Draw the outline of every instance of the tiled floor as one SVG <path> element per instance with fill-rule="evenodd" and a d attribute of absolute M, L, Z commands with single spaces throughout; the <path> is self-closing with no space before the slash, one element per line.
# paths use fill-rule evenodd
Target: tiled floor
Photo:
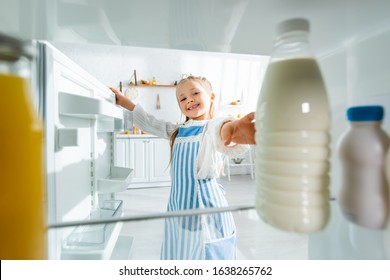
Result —
<path fill-rule="evenodd" d="M 302 235 L 284 232 L 273 228 L 263 222 L 258 216 L 255 209 L 238 211 L 233 213 L 237 229 L 238 259 L 300 259 L 298 260 L 307 259 L 308 255 L 308 244 L 307 237 Z M 131 258 L 140 260 L 147 259 L 159 259 L 161 242 L 163 238 L 164 219 L 153 219 L 141 221 L 133 222 L 128 222 L 123 225 L 122 235 L 133 237 L 133 242 Z M 139 215 L 148 214 L 165 211 L 170 189 L 167 187 L 155 187 L 157 188 L 131 189 L 124 192 L 117 194 L 117 199 L 122 199 L 124 202 L 124 215 Z M 250 175 L 233 175 L 230 182 L 225 177 L 221 179 L 221 184 L 225 187 L 226 193 L 226 197 L 230 206 L 243 205 L 254 205 L 255 189 L 255 181 L 250 179 Z"/>

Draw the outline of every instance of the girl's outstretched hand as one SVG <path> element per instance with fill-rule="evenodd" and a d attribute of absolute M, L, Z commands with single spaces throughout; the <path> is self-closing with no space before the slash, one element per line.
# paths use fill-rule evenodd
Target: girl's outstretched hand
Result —
<path fill-rule="evenodd" d="M 221 130 L 221 136 L 224 141 L 224 145 L 228 145 L 232 143 L 241 144 L 255 144 L 255 125 L 254 121 L 255 117 L 255 113 L 251 112 L 242 118 L 238 120 L 231 121 L 224 124 Z"/>
<path fill-rule="evenodd" d="M 115 88 L 109 86 L 108 88 L 115 94 L 116 100 L 116 104 L 131 111 L 134 109 L 135 105 L 132 101 L 123 95 L 124 94 Z"/>

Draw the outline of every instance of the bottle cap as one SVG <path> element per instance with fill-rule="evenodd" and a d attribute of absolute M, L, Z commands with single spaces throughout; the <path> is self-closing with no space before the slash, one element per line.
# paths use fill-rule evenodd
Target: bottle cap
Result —
<path fill-rule="evenodd" d="M 375 105 L 371 105 L 373 106 L 362 106 L 350 107 L 347 111 L 347 119 L 350 121 L 354 122 L 375 121 L 379 121 L 383 120 L 384 114 L 384 108 L 381 106 Z"/>
<path fill-rule="evenodd" d="M 310 30 L 310 24 L 308 20 L 303 18 L 293 18 L 280 22 L 277 26 L 276 31 L 276 35 L 278 36 L 291 31 L 304 31 L 309 32 Z"/>
<path fill-rule="evenodd" d="M 4 34 L 0 33 L 0 58 L 1 60 L 10 61 L 14 61 L 18 60 L 21 56 L 24 56 L 28 58 L 32 58 L 35 54 L 35 50 L 33 46 L 28 42 L 23 41 L 17 38 Z"/>

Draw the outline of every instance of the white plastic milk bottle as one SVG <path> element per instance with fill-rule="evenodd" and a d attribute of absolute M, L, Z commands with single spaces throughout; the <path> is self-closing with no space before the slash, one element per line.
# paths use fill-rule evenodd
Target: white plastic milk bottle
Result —
<path fill-rule="evenodd" d="M 285 21 L 278 25 L 270 61 L 261 91 L 256 112 L 256 177 L 257 191 L 256 204 L 257 212 L 264 221 L 282 230 L 303 233 L 308 233 L 318 231 L 326 225 L 329 218 L 329 159 L 330 153 L 329 146 L 330 110 L 326 90 L 319 67 L 314 57 L 310 52 L 308 39 L 309 29 L 309 22 L 305 19 L 298 18 Z"/>
<path fill-rule="evenodd" d="M 341 210 L 345 218 L 353 223 L 363 227 L 374 229 L 384 229 L 388 221 L 389 201 L 389 189 L 385 171 L 386 153 L 390 144 L 390 139 L 381 126 L 384 114 L 384 110 L 382 106 L 357 106 L 347 109 L 347 118 L 349 122 L 349 127 L 340 138 L 338 145 L 338 152 L 342 165 L 342 182 L 337 200 Z"/>

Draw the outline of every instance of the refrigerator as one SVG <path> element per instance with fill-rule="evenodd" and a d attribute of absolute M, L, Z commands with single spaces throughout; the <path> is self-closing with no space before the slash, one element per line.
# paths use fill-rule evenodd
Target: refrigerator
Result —
<path fill-rule="evenodd" d="M 115 96 L 111 91 L 49 43 L 44 41 L 34 41 L 33 43 L 37 50 L 37 56 L 32 73 L 35 86 L 34 97 L 36 105 L 44 124 L 45 140 L 44 138 L 47 194 L 48 253 L 48 259 L 109 259 L 112 255 L 119 238 L 122 223 L 108 224 L 86 225 L 82 222 L 121 217 L 123 201 L 115 198 L 117 192 L 125 190 L 132 177 L 132 169 L 114 165 L 114 132 L 123 130 L 123 110 L 115 104 Z M 63 224 L 70 221 L 80 224 L 76 226 L 70 226 L 60 230 L 50 230 L 54 225 Z"/>
<path fill-rule="evenodd" d="M 58 42 L 123 46 L 202 52 L 231 53 L 254 55 L 270 55 L 273 32 L 277 23 L 287 18 L 300 17 L 308 18 L 312 26 L 310 40 L 325 81 L 331 112 L 331 176 L 330 191 L 331 218 L 324 230 L 304 236 L 308 259 L 390 259 L 390 221 L 384 230 L 365 229 L 348 222 L 341 214 L 336 200 L 341 180 L 341 166 L 337 153 L 338 140 L 347 128 L 345 112 L 348 107 L 358 105 L 381 105 L 386 110 L 382 128 L 390 135 L 390 15 L 390 1 L 384 0 L 365 1 L 361 0 L 325 1 L 287 0 L 187 1 L 172 0 L 158 1 L 120 1 L 114 6 L 108 1 L 74 3 L 76 1 L 31 1 L 26 4 L 21 1 L 1 1 L 7 9 L 0 11 L 0 30 L 34 40 L 38 51 L 33 82 L 36 88 L 35 103 L 45 123 L 45 149 L 47 168 L 47 190 L 49 259 L 119 259 L 138 258 L 136 254 L 131 256 L 133 237 L 120 235 L 124 226 L 147 229 L 144 236 L 152 239 L 144 242 L 159 251 L 159 244 L 153 240 L 153 228 L 163 227 L 163 221 L 169 214 L 149 209 L 129 217 L 122 214 L 123 200 L 118 199 L 118 193 L 125 191 L 131 182 L 132 169 L 115 165 L 115 132 L 123 130 L 123 110 L 115 105 L 115 97 L 99 79 L 94 77 L 53 46 L 51 42 Z M 248 220 L 259 222 L 251 201 L 225 210 L 238 214 L 243 213 Z M 284 258 L 271 252 L 265 258 Z M 255 243 L 246 250 L 262 250 Z M 8 17 L 3 11 L 11 11 L 14 17 Z M 254 228 L 248 239 L 258 234 Z M 275 241 L 268 237 L 271 245 Z M 283 237 L 292 233 L 283 233 Z"/>

